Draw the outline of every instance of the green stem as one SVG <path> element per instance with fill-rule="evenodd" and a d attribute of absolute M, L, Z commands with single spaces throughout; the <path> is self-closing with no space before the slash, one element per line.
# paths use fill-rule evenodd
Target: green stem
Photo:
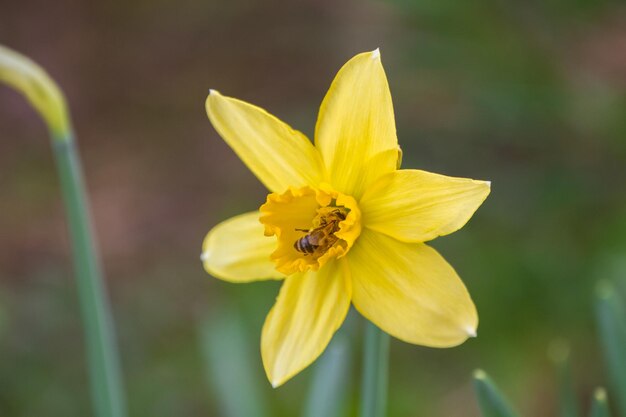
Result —
<path fill-rule="evenodd" d="M 71 238 L 75 271 L 86 340 L 87 356 L 90 372 L 91 391 L 96 417 L 126 417 L 125 399 L 122 387 L 120 365 L 107 295 L 103 282 L 99 260 L 96 253 L 80 161 L 72 133 L 68 133 L 64 136 L 54 137 L 52 142 L 59 175 L 62 193 L 67 213 L 67 219 Z"/>
<path fill-rule="evenodd" d="M 361 395 L 361 400 L 360 417 L 384 417 L 386 408 L 387 396 L 388 369 L 389 355 L 389 335 L 382 331 L 372 323 L 367 320 L 365 332 L 363 360 L 363 373 Z"/>

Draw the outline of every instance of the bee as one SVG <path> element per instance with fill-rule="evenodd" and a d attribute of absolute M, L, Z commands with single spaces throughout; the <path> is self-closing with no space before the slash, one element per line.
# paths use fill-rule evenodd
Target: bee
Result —
<path fill-rule="evenodd" d="M 346 216 L 341 210 L 337 209 L 329 213 L 333 217 L 329 221 L 326 216 L 322 218 L 319 226 L 312 229 L 294 229 L 298 231 L 307 232 L 307 234 L 294 242 L 294 248 L 305 255 L 313 254 L 319 247 L 329 248 L 339 239 L 333 234 L 339 230 L 339 223 L 344 220 L 345 220 Z"/>

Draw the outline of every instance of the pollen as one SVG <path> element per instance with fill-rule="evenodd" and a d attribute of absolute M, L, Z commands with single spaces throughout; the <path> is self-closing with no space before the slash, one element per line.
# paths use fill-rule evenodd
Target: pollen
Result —
<path fill-rule="evenodd" d="M 317 270 L 331 259 L 345 256 L 360 233 L 360 212 L 354 199 L 333 190 L 329 187 L 314 189 L 310 187 L 292 188 L 281 194 L 275 193 L 268 195 L 266 203 L 260 208 L 261 215 L 260 220 L 265 227 L 265 236 L 276 236 L 278 245 L 271 258 L 279 272 L 286 274 L 311 270 Z"/>

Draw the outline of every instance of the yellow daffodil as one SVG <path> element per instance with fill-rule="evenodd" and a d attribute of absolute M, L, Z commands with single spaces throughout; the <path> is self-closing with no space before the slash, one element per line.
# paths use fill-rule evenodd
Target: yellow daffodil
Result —
<path fill-rule="evenodd" d="M 434 347 L 456 346 L 475 334 L 478 321 L 475 307 L 464 285 L 452 267 L 432 248 L 422 243 L 458 230 L 466 223 L 490 192 L 490 182 L 450 177 L 417 170 L 399 170 L 399 153 L 391 96 L 378 50 L 355 56 L 339 71 L 321 105 L 315 131 L 314 144 L 304 135 L 256 106 L 211 91 L 206 102 L 208 117 L 219 134 L 270 191 L 265 202 L 258 211 L 237 216 L 218 225 L 209 232 L 203 244 L 202 260 L 206 271 L 223 280 L 239 283 L 262 279 L 285 279 L 279 295 L 263 326 L 261 341 L 262 360 L 272 386 L 279 386 L 314 361 L 323 351 L 344 320 L 351 304 L 365 317 L 392 336 L 410 343 Z"/>

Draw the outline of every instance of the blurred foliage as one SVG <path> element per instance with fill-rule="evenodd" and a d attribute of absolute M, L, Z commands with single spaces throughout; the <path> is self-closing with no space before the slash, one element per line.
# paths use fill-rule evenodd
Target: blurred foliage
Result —
<path fill-rule="evenodd" d="M 554 362 L 557 372 L 557 378 L 559 401 L 560 417 L 578 417 L 581 415 L 576 393 L 572 376 L 569 347 L 565 341 L 561 340 L 556 340 L 549 346 L 548 353 L 550 359 Z"/>
<path fill-rule="evenodd" d="M 604 361 L 610 377 L 610 386 L 617 404 L 618 416 L 622 417 L 626 416 L 626 382 L 624 371 L 626 364 L 626 316 L 623 309 L 623 299 L 615 290 L 612 284 L 607 281 L 601 281 L 597 286 L 595 303 L 598 332 L 598 339 L 603 348 L 604 354 Z M 557 368 L 560 397 L 560 415 L 564 417 L 575 417 L 580 415 L 578 400 L 574 394 L 574 380 L 570 372 L 569 351 L 561 340 L 551 345 L 550 354 Z M 505 397 L 486 374 L 483 370 L 477 370 L 474 374 L 474 384 L 477 398 L 483 417 L 513 417 L 517 415 L 511 409 Z M 589 417 L 607 417 L 611 415 L 607 394 L 605 388 L 596 388 L 592 396 Z"/>
<path fill-rule="evenodd" d="M 594 393 L 590 413 L 590 417 L 611 417 L 610 410 L 608 404 L 605 390 L 599 387 Z"/>
<path fill-rule="evenodd" d="M 500 391 L 483 370 L 477 370 L 474 374 L 474 384 L 476 395 L 481 411 L 483 417 L 517 417 L 517 415 L 512 409 Z"/>
<path fill-rule="evenodd" d="M 224 417 L 266 417 L 271 415 L 268 404 L 259 386 L 263 376 L 252 363 L 254 343 L 237 311 L 222 306 L 219 310 L 206 316 L 199 325 L 200 345 L 205 359 L 207 379 L 215 393 L 215 399 Z"/>
<path fill-rule="evenodd" d="M 609 282 L 603 281 L 598 285 L 597 292 L 596 312 L 600 336 L 603 348 L 604 356 L 612 390 L 616 398 L 617 408 L 620 416 L 626 416 L 626 310 L 624 310 L 623 300 L 615 291 L 613 287 Z"/>
<path fill-rule="evenodd" d="M 355 53 L 380 47 L 392 92 L 405 168 L 419 168 L 450 175 L 492 180 L 493 193 L 462 232 L 432 242 L 463 277 L 477 305 L 481 321 L 478 338 L 450 351 L 417 347 L 391 340 L 390 415 L 478 416 L 467 375 L 476 367 L 487 366 L 520 408 L 520 415 L 555 416 L 558 397 L 544 351 L 556 335 L 572 344 L 572 374 L 579 377 L 575 392 L 587 392 L 609 378 L 598 364 L 602 354 L 595 342 L 590 295 L 597 279 L 614 279 L 617 287 L 626 288 L 626 46 L 626 10 L 619 0 L 480 1 L 465 3 L 450 0 L 338 1 L 239 0 L 224 2 L 181 0 L 87 2 L 31 0 L 4 4 L 0 19 L 0 42 L 25 52 L 43 65 L 66 91 L 79 137 L 118 326 L 131 415 L 170 416 L 223 415 L 205 379 L 196 328 L 204 312 L 220 300 L 237 308 L 252 341 L 250 364 L 262 375 L 258 342 L 262 323 L 278 291 L 275 283 L 235 286 L 206 277 L 198 259 L 202 238 L 211 226 L 234 214 L 257 208 L 266 193 L 210 127 L 202 107 L 209 87 L 260 105 L 311 136 L 319 102 L 338 68 Z M 43 126 L 17 95 L 0 88 L 0 315 L 4 316 L 0 344 L 0 416 L 87 416 L 89 408 L 79 317 L 57 184 Z M 313 368 L 276 391 L 259 375 L 262 394 L 280 416 L 301 414 Z M 359 356 L 358 337 L 354 337 L 354 356 Z M 352 380 L 359 378 L 359 368 L 352 366 Z M 349 403 L 348 416 L 357 408 Z"/>

